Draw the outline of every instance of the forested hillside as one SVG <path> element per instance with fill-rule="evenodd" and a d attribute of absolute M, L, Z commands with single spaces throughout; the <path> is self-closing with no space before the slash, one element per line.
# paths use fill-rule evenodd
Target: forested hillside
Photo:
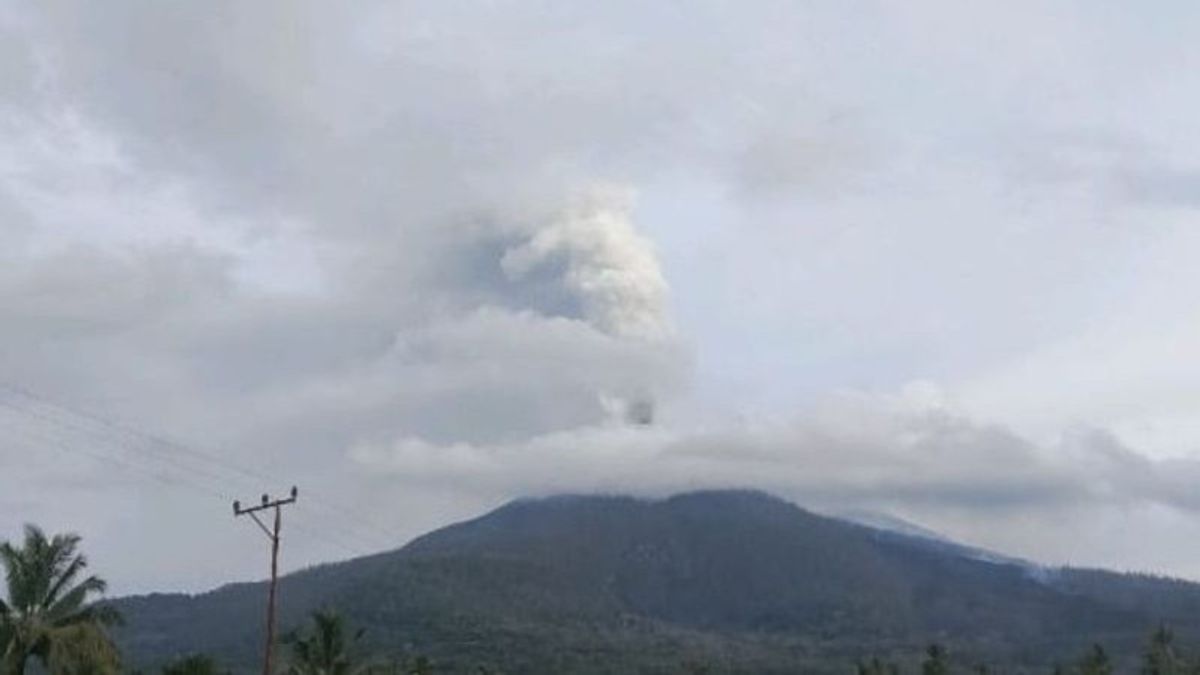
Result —
<path fill-rule="evenodd" d="M 1190 583 L 1096 571 L 1042 569 L 1008 560 L 999 563 L 947 542 L 884 531 L 820 516 L 761 493 L 728 491 L 686 494 L 661 501 L 575 496 L 513 502 L 485 516 L 425 535 L 399 550 L 300 572 L 281 581 L 283 626 L 297 626 L 311 609 L 329 606 L 366 631 L 365 642 L 381 654 L 423 653 L 452 673 L 480 666 L 521 673 L 681 672 L 682 668 L 707 668 L 711 672 L 845 672 L 856 660 L 876 654 L 903 662 L 913 661 L 931 641 L 949 645 L 965 661 L 1042 671 L 1100 641 L 1131 660 L 1143 638 L 1161 622 L 1173 624 L 1183 641 L 1194 637 L 1200 612 L 1200 587 Z M 116 603 L 128 621 L 117 635 L 132 663 L 152 665 L 187 652 L 209 652 L 251 669 L 258 655 L 264 586 L 240 583 L 198 596 L 156 595 L 122 599 Z"/>

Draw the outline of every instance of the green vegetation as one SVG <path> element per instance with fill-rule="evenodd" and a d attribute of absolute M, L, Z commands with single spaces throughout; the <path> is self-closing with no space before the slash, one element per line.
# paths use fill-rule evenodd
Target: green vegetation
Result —
<path fill-rule="evenodd" d="M 947 660 L 946 650 L 940 644 L 933 644 L 928 647 L 926 651 L 926 657 L 921 667 L 922 675 L 948 675 L 950 669 Z"/>
<path fill-rule="evenodd" d="M 1200 667 L 1191 667 L 1174 648 L 1174 635 L 1166 626 L 1160 626 L 1152 635 L 1144 655 L 1144 663 L 1141 671 L 1142 675 L 1183 675 L 1200 671 Z"/>
<path fill-rule="evenodd" d="M 220 675 L 225 672 L 219 669 L 214 659 L 209 656 L 201 654 L 194 654 L 180 658 L 165 665 L 161 670 L 161 675 Z"/>
<path fill-rule="evenodd" d="M 1174 635 L 1165 626 L 1161 626 L 1150 636 L 1137 671 L 1142 675 L 1200 675 L 1200 659 L 1188 658 L 1178 652 L 1173 645 Z M 1072 667 L 1055 666 L 1049 671 L 1054 675 L 1110 675 L 1119 671 L 1108 652 L 1100 644 L 1093 644 L 1078 658 Z M 977 665 L 972 668 L 956 666 L 943 645 L 935 644 L 927 648 L 920 669 L 922 675 L 965 673 L 987 673 L 991 670 L 985 665 Z M 857 675 L 900 675 L 905 671 L 895 663 L 886 663 L 877 658 L 865 662 L 860 661 L 857 666 Z M 1131 672 L 1132 668 L 1125 668 L 1119 672 Z"/>
<path fill-rule="evenodd" d="M 954 646 L 953 672 L 978 672 L 979 664 L 996 673 L 1048 673 L 1055 662 L 1075 666 L 1087 646 L 1098 641 L 1120 658 L 1118 672 L 1139 658 L 1145 635 L 1164 622 L 1173 626 L 1181 643 L 1200 641 L 1200 586 L 1178 581 L 1103 572 L 1037 568 L 1011 562 L 994 562 L 949 543 L 902 536 L 825 518 L 757 492 L 695 493 L 657 502 L 611 497 L 580 497 L 514 502 L 481 518 L 426 535 L 403 549 L 290 574 L 280 581 L 280 624 L 285 630 L 309 624 L 312 610 L 335 608 L 351 626 L 365 628 L 361 652 L 409 664 L 414 653 L 430 657 L 440 673 L 475 673 L 480 665 L 512 673 L 703 672 L 712 673 L 847 673 L 860 659 L 874 656 L 909 673 L 920 672 L 929 642 Z M 258 661 L 264 586 L 240 583 L 198 596 L 155 595 L 117 601 L 129 621 L 115 634 L 131 662 L 152 667 L 185 652 L 213 653 L 240 672 Z"/>
<path fill-rule="evenodd" d="M 283 641 L 290 649 L 286 671 L 288 675 L 359 675 L 368 671 L 370 664 L 357 658 L 351 651 L 364 633 L 360 629 L 348 638 L 344 620 L 337 613 L 327 610 L 319 610 L 312 613 L 312 628 L 306 632 L 293 631 L 284 637 Z"/>
<path fill-rule="evenodd" d="M 77 550 L 81 538 L 72 534 L 62 534 L 49 538 L 37 526 L 27 525 L 22 545 L 15 546 L 8 542 L 0 545 L 0 560 L 6 573 L 6 599 L 0 602 L 0 642 L 5 675 L 23 675 L 30 661 L 34 660 L 52 673 L 73 673 L 99 675 L 119 672 L 118 654 L 105 629 L 120 620 L 112 608 L 93 604 L 92 599 L 105 591 L 106 583 L 97 576 L 83 576 L 87 566 L 86 558 Z"/>
<path fill-rule="evenodd" d="M 868 661 L 860 661 L 857 666 L 857 675 L 899 675 L 900 669 L 898 665 L 893 662 L 884 662 L 877 657 L 873 657 Z"/>
<path fill-rule="evenodd" d="M 1077 667 L 1077 672 L 1081 675 L 1112 675 L 1113 671 L 1113 666 L 1107 653 L 1101 645 L 1095 644 L 1081 659 Z"/>
<path fill-rule="evenodd" d="M 714 493 L 650 502 L 612 498 L 577 498 L 515 503 L 479 519 L 427 535 L 401 550 L 307 570 L 281 580 L 279 673 L 289 675 L 562 674 L 636 673 L 709 675 L 811 673 L 874 675 L 954 675 L 968 673 L 1107 675 L 1139 671 L 1145 675 L 1200 675 L 1200 664 L 1185 646 L 1200 644 L 1200 587 L 1186 582 L 1089 571 L 1031 569 L 1018 563 L 988 561 L 944 542 L 908 538 L 809 514 L 788 504 L 752 493 Z M 0 547 L 8 579 L 7 600 L 0 604 L 0 675 L 22 675 L 26 672 L 74 675 L 117 673 L 120 662 L 162 675 L 256 674 L 261 654 L 263 584 L 235 584 L 200 596 L 152 595 L 95 604 L 104 582 L 87 576 L 75 535 L 48 536 L 30 526 L 21 544 Z M 128 623 L 117 627 L 111 606 L 120 609 Z"/>

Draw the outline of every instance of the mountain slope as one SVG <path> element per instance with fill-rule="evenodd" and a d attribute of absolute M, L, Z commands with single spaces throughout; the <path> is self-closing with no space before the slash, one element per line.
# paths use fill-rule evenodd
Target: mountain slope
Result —
<path fill-rule="evenodd" d="M 687 494 L 656 502 L 616 497 L 563 497 L 513 502 L 485 516 L 424 535 L 400 550 L 295 573 L 281 580 L 281 625 L 296 625 L 318 605 L 339 608 L 382 651 L 423 651 L 454 670 L 485 663 L 512 672 L 678 672 L 684 662 L 704 662 L 716 671 L 771 672 L 819 671 L 826 664 L 841 672 L 855 658 L 872 652 L 905 653 L 935 639 L 961 646 L 979 659 L 1011 665 L 1051 661 L 1097 638 L 1130 645 L 1159 620 L 1170 620 L 1187 635 L 1200 611 L 1200 590 L 1193 584 L 1099 572 L 1062 571 L 1048 579 L 1030 574 L 1027 566 L 970 554 L 975 550 L 819 516 L 759 492 L 722 491 Z M 184 651 L 207 650 L 237 664 L 253 664 L 261 635 L 263 584 L 239 584 L 197 596 L 145 596 L 117 601 L 129 620 L 119 637 L 134 662 L 150 664 Z"/>

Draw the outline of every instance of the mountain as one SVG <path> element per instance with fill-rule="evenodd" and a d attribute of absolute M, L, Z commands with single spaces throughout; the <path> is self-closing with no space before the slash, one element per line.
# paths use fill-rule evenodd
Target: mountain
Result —
<path fill-rule="evenodd" d="M 898 537 L 913 545 L 921 545 L 942 550 L 953 555 L 999 564 L 1011 565 L 1022 568 L 1029 575 L 1046 581 L 1058 571 L 1017 557 L 1003 555 L 986 549 L 968 546 L 955 542 L 941 534 L 917 524 L 887 514 L 865 511 L 852 511 L 836 515 L 839 519 L 865 526 L 878 531 L 881 537 Z"/>
<path fill-rule="evenodd" d="M 947 537 L 938 532 L 918 524 L 882 512 L 862 510 L 850 510 L 831 514 L 834 518 L 858 524 L 878 530 L 895 534 L 931 540 L 950 541 Z"/>
<path fill-rule="evenodd" d="M 932 640 L 947 644 L 963 659 L 1021 670 L 1072 657 L 1095 640 L 1120 653 L 1136 654 L 1136 644 L 1161 621 L 1169 622 L 1184 640 L 1200 636 L 1200 586 L 1186 582 L 1089 570 L 1048 570 L 935 538 L 820 516 L 760 492 L 715 491 L 685 494 L 658 501 L 602 496 L 569 496 L 513 502 L 479 518 L 432 532 L 395 551 L 305 570 L 281 579 L 280 623 L 284 627 L 300 625 L 311 609 L 335 607 L 354 625 L 365 628 L 369 645 L 378 653 L 424 653 L 450 672 L 472 672 L 481 665 L 507 673 L 675 673 L 703 665 L 707 672 L 844 672 L 856 659 L 878 654 L 906 661 Z M 181 653 L 204 651 L 249 672 L 259 655 L 265 584 L 234 584 L 197 596 L 155 594 L 114 601 L 127 620 L 117 637 L 132 663 L 148 667 Z"/>

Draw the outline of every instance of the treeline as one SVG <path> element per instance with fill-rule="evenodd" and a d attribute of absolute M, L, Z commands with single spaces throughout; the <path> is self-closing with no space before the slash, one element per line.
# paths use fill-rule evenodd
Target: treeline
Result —
<path fill-rule="evenodd" d="M 361 630 L 350 634 L 342 618 L 334 612 L 325 610 L 312 613 L 310 625 L 303 630 L 290 632 L 283 637 L 284 654 L 279 672 L 289 675 L 432 675 L 435 665 L 425 656 L 400 659 L 384 659 L 368 657 L 356 646 L 363 634 Z M 179 658 L 163 666 L 159 672 L 163 675 L 228 675 L 229 671 L 221 668 L 217 661 L 210 656 L 202 654 L 194 654 Z M 137 675 L 146 675 L 140 671 L 132 671 Z"/>
<path fill-rule="evenodd" d="M 1175 644 L 1174 634 L 1167 626 L 1161 626 L 1150 635 L 1142 654 L 1139 671 L 1140 675 L 1200 675 L 1200 658 L 1182 653 Z M 1050 675 L 1113 675 L 1117 670 L 1112 658 L 1101 644 L 1093 644 L 1072 663 L 1055 665 L 1050 671 Z M 992 671 L 987 665 L 981 664 L 965 667 L 953 664 L 947 649 L 938 643 L 927 648 L 920 666 L 920 675 L 949 675 L 956 673 L 979 675 L 989 675 Z M 903 669 L 895 662 L 873 657 L 856 664 L 856 675 L 903 675 Z"/>

